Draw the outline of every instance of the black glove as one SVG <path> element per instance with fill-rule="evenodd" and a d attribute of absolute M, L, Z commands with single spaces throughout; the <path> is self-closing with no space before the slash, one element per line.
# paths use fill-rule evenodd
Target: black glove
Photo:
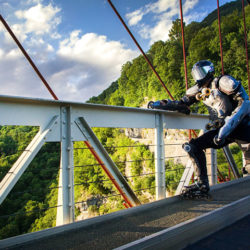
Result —
<path fill-rule="evenodd" d="M 148 103 L 147 108 L 152 109 L 164 109 L 164 108 L 168 102 L 167 100 L 161 100 L 159 101 L 154 101 L 156 102 L 151 101 Z"/>
<path fill-rule="evenodd" d="M 153 109 L 159 109 L 173 111 L 177 111 L 181 113 L 188 114 L 190 114 L 190 110 L 188 106 L 186 105 L 181 101 L 164 100 L 160 100 L 155 102 L 151 101 L 148 103 L 148 108 Z"/>
<path fill-rule="evenodd" d="M 206 124 L 205 128 L 208 130 L 221 128 L 225 123 L 224 119 L 220 118 L 218 119 L 217 119 L 207 124 Z"/>

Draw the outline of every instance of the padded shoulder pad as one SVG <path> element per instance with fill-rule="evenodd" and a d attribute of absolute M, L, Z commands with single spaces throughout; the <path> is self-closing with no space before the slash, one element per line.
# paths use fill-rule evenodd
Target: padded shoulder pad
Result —
<path fill-rule="evenodd" d="M 191 97 L 191 96 L 195 96 L 199 91 L 199 88 L 197 84 L 187 90 L 186 92 L 186 96 Z"/>
<path fill-rule="evenodd" d="M 230 95 L 236 92 L 237 92 L 241 85 L 240 81 L 238 81 L 231 76 L 227 75 L 225 75 L 221 77 L 218 84 L 219 86 L 219 90 L 224 93 L 228 95 Z"/>

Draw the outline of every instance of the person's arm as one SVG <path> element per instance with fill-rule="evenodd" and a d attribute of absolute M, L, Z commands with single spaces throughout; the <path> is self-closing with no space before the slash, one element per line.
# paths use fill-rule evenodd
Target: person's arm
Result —
<path fill-rule="evenodd" d="M 222 144 L 228 135 L 239 125 L 242 120 L 250 111 L 250 103 L 247 95 L 241 83 L 230 76 L 223 76 L 220 80 L 219 85 L 218 87 L 220 91 L 227 95 L 231 96 L 232 99 L 236 104 L 234 109 L 230 115 L 225 117 L 225 123 L 220 129 L 218 135 L 215 139 L 214 141 L 217 145 Z"/>
<path fill-rule="evenodd" d="M 181 98 L 181 102 L 189 107 L 190 106 L 199 101 L 196 98 L 197 93 L 199 93 L 199 88 L 197 84 L 187 90 L 185 96 Z"/>
<path fill-rule="evenodd" d="M 155 102 L 151 101 L 148 104 L 148 108 L 153 109 L 160 109 L 164 110 L 177 111 L 186 114 L 190 114 L 190 111 L 189 106 L 197 102 L 196 95 L 199 91 L 199 89 L 198 85 L 196 85 L 187 90 L 185 96 L 183 97 L 179 100 L 168 100 L 168 99 L 156 101 Z"/>

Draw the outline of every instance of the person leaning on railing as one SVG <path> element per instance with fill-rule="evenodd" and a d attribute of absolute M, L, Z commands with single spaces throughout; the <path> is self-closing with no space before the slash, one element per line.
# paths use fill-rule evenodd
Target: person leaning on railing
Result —
<path fill-rule="evenodd" d="M 185 96 L 178 101 L 164 100 L 149 103 L 148 107 L 154 109 L 177 110 L 187 114 L 191 113 L 189 107 L 201 100 L 208 108 L 211 122 L 206 127 L 207 131 L 202 135 L 183 144 L 183 149 L 188 153 L 196 168 L 197 182 L 186 188 L 187 193 L 191 191 L 196 192 L 208 193 L 210 188 L 209 187 L 207 172 L 206 159 L 204 151 L 205 149 L 210 148 L 219 149 L 233 142 L 237 142 L 243 151 L 246 164 L 243 168 L 243 174 L 250 173 L 250 103 L 249 98 L 240 81 L 237 80 L 229 75 L 222 75 L 218 77 L 214 76 L 215 70 L 212 62 L 205 60 L 203 60 L 198 62 L 193 66 L 191 74 L 195 81 L 195 85 L 187 90 Z"/>

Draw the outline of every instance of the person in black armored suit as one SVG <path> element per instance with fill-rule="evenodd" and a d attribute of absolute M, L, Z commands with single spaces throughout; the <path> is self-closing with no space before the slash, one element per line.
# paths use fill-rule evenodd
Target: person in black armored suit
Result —
<path fill-rule="evenodd" d="M 250 173 L 250 103 L 249 98 L 240 81 L 238 81 L 229 75 L 222 75 L 218 77 L 214 77 L 215 70 L 213 64 L 209 61 L 203 60 L 198 62 L 193 66 L 191 74 L 196 84 L 187 90 L 185 96 L 178 101 L 164 100 L 149 103 L 147 107 L 155 109 L 177 110 L 186 114 L 190 114 L 189 106 L 197 102 L 202 100 L 207 107 L 209 111 L 211 123 L 206 126 L 207 131 L 199 137 L 191 140 L 183 145 L 183 149 L 188 153 L 196 168 L 196 174 L 198 179 L 196 183 L 189 186 L 183 192 L 199 192 L 205 194 L 207 194 L 209 190 L 209 185 L 207 173 L 206 160 L 204 150 L 210 148 L 219 149 L 233 142 L 238 143 L 243 152 L 245 160 L 245 165 L 243 168 L 243 174 Z"/>

